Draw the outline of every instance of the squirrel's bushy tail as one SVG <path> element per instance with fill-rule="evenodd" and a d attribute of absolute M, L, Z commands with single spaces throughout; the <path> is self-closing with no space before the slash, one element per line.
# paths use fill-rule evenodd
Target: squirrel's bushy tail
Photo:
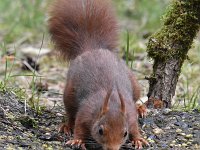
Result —
<path fill-rule="evenodd" d="M 75 57 L 79 55 L 83 52 L 89 50 L 103 49 L 107 49 L 111 51 L 114 51 L 116 47 L 118 38 L 117 33 L 117 24 L 115 14 L 110 4 L 110 0 L 55 0 L 50 11 L 50 18 L 48 22 L 49 27 L 49 31 L 51 35 L 52 40 L 55 44 L 56 47 L 64 58 L 70 59 L 74 59 Z"/>

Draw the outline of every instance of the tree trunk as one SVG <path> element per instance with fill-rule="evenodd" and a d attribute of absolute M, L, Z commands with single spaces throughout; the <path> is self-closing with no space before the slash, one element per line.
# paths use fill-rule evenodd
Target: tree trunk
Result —
<path fill-rule="evenodd" d="M 164 16 L 163 21 L 164 23 L 160 30 L 151 36 L 148 43 L 147 48 L 148 56 L 154 60 L 152 76 L 148 78 L 150 86 L 148 95 L 149 99 L 154 99 L 163 101 L 164 107 L 171 107 L 171 100 L 175 93 L 176 86 L 178 81 L 178 78 L 180 74 L 182 65 L 187 56 L 188 51 L 191 47 L 193 40 L 198 32 L 200 25 L 200 0 L 173 0 L 166 13 Z M 150 100 L 150 104 L 152 103 Z"/>

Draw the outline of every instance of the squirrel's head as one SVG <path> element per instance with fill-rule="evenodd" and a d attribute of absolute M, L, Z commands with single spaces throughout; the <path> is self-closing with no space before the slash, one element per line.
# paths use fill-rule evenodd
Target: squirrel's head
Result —
<path fill-rule="evenodd" d="M 123 143 L 124 144 L 126 140 L 128 137 L 128 126 L 125 109 L 125 105 L 124 100 L 118 89 L 118 93 L 117 95 L 115 94 L 111 96 L 112 90 L 110 90 L 107 94 L 104 100 L 103 106 L 101 108 L 98 118 L 93 125 L 92 130 L 92 137 L 101 145 L 104 150 L 119 150 L 119 149 Z M 109 104 L 109 101 L 113 101 L 111 102 Z"/>

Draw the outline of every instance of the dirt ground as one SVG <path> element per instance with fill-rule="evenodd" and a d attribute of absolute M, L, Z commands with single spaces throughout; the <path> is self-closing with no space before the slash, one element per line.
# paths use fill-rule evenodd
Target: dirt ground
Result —
<path fill-rule="evenodd" d="M 64 107 L 57 105 L 50 110 L 42 110 L 40 114 L 36 114 L 36 112 L 28 106 L 25 106 L 25 102 L 18 100 L 14 94 L 10 93 L 0 92 L 0 149 L 28 149 L 41 150 L 45 149 L 49 150 L 58 149 L 71 149 L 64 144 L 71 137 L 66 137 L 63 133 L 58 133 L 57 129 L 59 124 L 64 120 Z M 200 114 L 195 110 L 191 112 L 178 112 L 168 109 L 161 110 L 150 110 L 148 116 L 144 119 L 139 119 L 140 126 L 142 130 L 143 137 L 149 141 L 150 145 L 151 146 L 143 148 L 149 150 L 161 149 L 166 150 L 171 149 L 175 150 L 184 149 L 188 149 L 192 150 L 196 149 L 200 149 Z M 93 141 L 88 141 L 86 145 L 88 149 L 100 149 L 102 148 Z M 121 149 L 135 149 L 128 142 L 124 145 L 123 145 Z"/>

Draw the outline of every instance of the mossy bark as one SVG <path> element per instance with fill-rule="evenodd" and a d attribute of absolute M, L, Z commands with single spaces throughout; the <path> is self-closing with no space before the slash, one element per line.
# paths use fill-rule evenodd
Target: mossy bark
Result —
<path fill-rule="evenodd" d="M 176 85 L 178 81 L 178 78 L 180 74 L 182 65 L 187 56 L 188 51 L 191 47 L 193 40 L 198 32 L 200 25 L 200 0 L 173 0 L 166 13 L 163 19 L 163 24 L 160 30 L 151 36 L 148 43 L 147 48 L 148 56 L 154 60 L 153 71 L 152 75 L 149 79 L 149 84 L 150 84 L 148 96 L 150 98 L 161 100 L 163 101 L 166 107 L 171 107 L 171 100 L 175 93 Z"/>

